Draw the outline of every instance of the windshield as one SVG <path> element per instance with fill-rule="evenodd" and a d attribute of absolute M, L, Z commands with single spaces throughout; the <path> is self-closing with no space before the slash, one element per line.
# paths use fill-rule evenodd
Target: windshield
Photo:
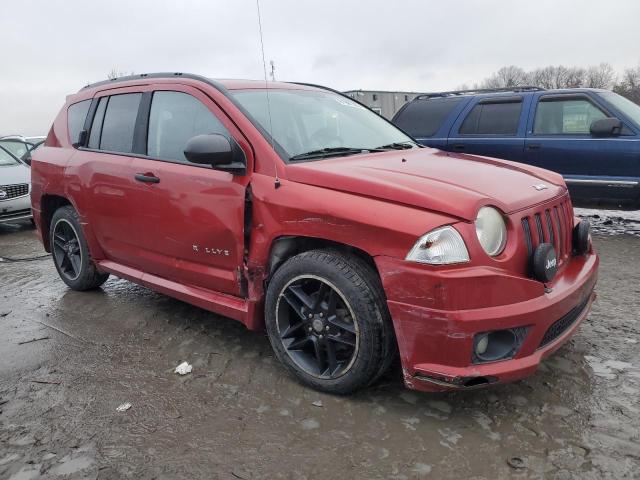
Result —
<path fill-rule="evenodd" d="M 0 145 L 17 157 L 22 157 L 28 150 L 28 144 L 24 143 L 20 141 L 10 140 L 0 140 Z"/>
<path fill-rule="evenodd" d="M 272 132 L 275 141 L 284 151 L 288 158 L 299 156 L 315 152 L 321 154 L 312 158 L 323 158 L 329 150 L 341 155 L 360 153 L 364 150 L 376 150 L 384 147 L 393 148 L 402 143 L 406 148 L 415 145 L 412 139 L 379 116 L 361 105 L 343 96 L 327 91 L 269 89 L 270 119 L 267 107 L 267 90 L 244 90 L 232 91 L 233 95 L 266 132 Z"/>
<path fill-rule="evenodd" d="M 19 164 L 19 162 L 6 151 L 4 149 L 0 148 L 0 166 L 13 166 Z"/>
<path fill-rule="evenodd" d="M 634 122 L 637 127 L 640 127 L 640 106 L 620 95 L 612 92 L 599 93 L 599 95 L 611 104 L 617 109 Z"/>

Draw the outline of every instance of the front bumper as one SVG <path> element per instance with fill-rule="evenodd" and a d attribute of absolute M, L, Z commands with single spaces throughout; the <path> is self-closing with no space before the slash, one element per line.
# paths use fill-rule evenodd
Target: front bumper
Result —
<path fill-rule="evenodd" d="M 475 387 L 518 380 L 534 373 L 542 360 L 563 345 L 577 329 L 588 313 L 595 296 L 594 288 L 597 280 L 598 257 L 594 252 L 583 256 L 571 258 L 547 288 L 541 283 L 527 278 L 508 275 L 496 269 L 484 267 L 469 267 L 445 269 L 430 268 L 387 257 L 377 257 L 376 261 L 387 296 L 387 302 L 394 325 L 402 362 L 405 383 L 409 388 L 426 391 L 440 391 Z M 476 333 L 516 327 L 529 327 L 526 337 L 512 359 L 480 364 L 472 364 L 473 337 Z M 545 335 L 553 324 L 565 318 L 560 332 L 556 332 L 551 341 Z"/>
<path fill-rule="evenodd" d="M 8 223 L 32 218 L 31 204 L 29 195 L 25 195 L 23 196 L 0 201 L 0 223 Z"/>

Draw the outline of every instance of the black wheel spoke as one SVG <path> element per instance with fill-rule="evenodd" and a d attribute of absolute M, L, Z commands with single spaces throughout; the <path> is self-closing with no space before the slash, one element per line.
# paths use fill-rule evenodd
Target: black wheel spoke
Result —
<path fill-rule="evenodd" d="M 333 342 L 330 341 L 326 342 L 327 364 L 328 362 L 327 374 L 332 377 L 337 368 L 338 364 L 336 354 L 335 346 Z"/>
<path fill-rule="evenodd" d="M 333 291 L 326 283 L 321 283 L 320 287 L 317 293 L 313 306 L 313 310 L 318 310 L 328 294 Z"/>
<path fill-rule="evenodd" d="M 327 315 L 328 317 L 332 316 L 336 314 L 336 308 L 338 296 L 336 292 L 332 289 L 331 289 L 328 295 L 327 302 Z"/>
<path fill-rule="evenodd" d="M 70 261 L 71 266 L 73 270 L 73 274 L 77 276 L 80 271 L 80 256 L 75 254 L 70 254 L 68 257 Z"/>
<path fill-rule="evenodd" d="M 306 325 L 302 322 L 297 323 L 286 328 L 286 330 L 281 334 L 281 338 L 284 339 L 295 338 Z"/>
<path fill-rule="evenodd" d="M 327 337 L 329 341 L 335 342 L 352 347 L 355 347 L 356 343 L 356 342 L 355 338 L 351 338 L 347 335 L 342 334 L 340 335 L 328 335 Z"/>
<path fill-rule="evenodd" d="M 291 285 L 285 291 L 283 297 L 292 308 L 296 312 L 300 318 L 305 319 L 306 315 L 305 312 L 312 309 L 312 300 L 299 286 Z"/>
<path fill-rule="evenodd" d="M 337 315 L 333 315 L 328 318 L 328 322 L 339 329 L 350 333 L 355 335 L 355 327 L 352 323 L 345 320 L 341 318 Z"/>
<path fill-rule="evenodd" d="M 308 344 L 310 340 L 310 338 L 305 336 L 305 337 L 295 340 L 289 344 L 286 348 L 289 350 L 299 350 Z"/>
<path fill-rule="evenodd" d="M 314 351 L 314 353 L 318 369 L 318 372 L 322 373 L 325 370 L 324 365 L 325 364 L 323 350 L 323 346 L 319 340 L 314 337 L 310 337 L 314 340 L 312 340 Z"/>

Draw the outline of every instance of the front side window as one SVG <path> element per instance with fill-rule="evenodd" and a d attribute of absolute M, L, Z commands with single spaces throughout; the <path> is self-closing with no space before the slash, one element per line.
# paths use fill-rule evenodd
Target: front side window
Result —
<path fill-rule="evenodd" d="M 612 92 L 605 92 L 597 94 L 603 98 L 620 111 L 639 127 L 640 127 L 640 107 L 639 105 L 620 95 Z"/>
<path fill-rule="evenodd" d="M 154 158 L 189 163 L 184 155 L 185 146 L 189 139 L 197 135 L 217 133 L 230 137 L 229 133 L 222 124 L 206 106 L 194 97 L 186 93 L 170 91 L 158 91 L 153 94 L 150 113 L 147 147 L 147 155 Z"/>
<path fill-rule="evenodd" d="M 125 153 L 131 153 L 133 149 L 133 142 L 135 125 L 142 93 L 132 93 L 111 96 L 108 100 L 102 126 L 100 138 L 99 149 L 107 151 Z"/>
<path fill-rule="evenodd" d="M 539 103 L 536 111 L 534 123 L 534 134 L 543 135 L 572 134 L 589 134 L 591 125 L 594 121 L 608 117 L 604 112 L 587 99 L 554 99 L 546 100 L 543 98 Z"/>
<path fill-rule="evenodd" d="M 460 128 L 459 133 L 465 135 L 515 135 L 517 132 L 522 106 L 522 100 L 508 102 L 502 101 L 493 103 L 489 102 L 481 102 L 475 105 L 465 119 Z"/>
<path fill-rule="evenodd" d="M 72 144 L 78 142 L 80 132 L 83 128 L 88 111 L 91 104 L 91 100 L 86 100 L 74 104 L 69 107 L 67 113 L 67 122 L 69 137 Z"/>
<path fill-rule="evenodd" d="M 18 164 L 20 163 L 6 151 L 2 148 L 0 148 L 0 166 L 14 166 Z"/>
<path fill-rule="evenodd" d="M 381 117 L 365 107 L 344 96 L 328 91 L 271 89 L 267 91 L 262 89 L 232 91 L 233 95 L 254 121 L 267 135 L 271 133 L 275 141 L 289 158 L 324 149 L 354 149 L 354 153 L 360 149 L 373 149 L 392 144 L 404 144 L 408 148 L 415 145 L 413 140 Z"/>

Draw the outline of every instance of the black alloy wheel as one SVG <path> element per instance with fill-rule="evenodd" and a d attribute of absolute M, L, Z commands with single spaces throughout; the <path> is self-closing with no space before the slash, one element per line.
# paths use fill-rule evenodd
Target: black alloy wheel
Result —
<path fill-rule="evenodd" d="M 335 286 L 325 279 L 312 275 L 302 275 L 291 280 L 280 292 L 276 306 L 277 329 L 284 348 L 289 356 L 297 366 L 313 377 L 321 379 L 331 379 L 339 377 L 349 370 L 358 353 L 359 335 L 358 325 L 354 320 L 354 314 L 348 302 Z"/>
<path fill-rule="evenodd" d="M 65 219 L 59 219 L 55 225 L 53 231 L 54 235 L 53 240 L 53 255 L 60 273 L 72 281 L 77 279 L 80 276 L 82 264 L 82 252 L 78 235 L 73 225 Z"/>
<path fill-rule="evenodd" d="M 49 250 L 52 254 L 54 264 L 61 279 L 73 290 L 82 291 L 93 289 L 103 284 L 109 277 L 108 273 L 100 272 L 92 258 L 83 230 L 79 215 L 72 206 L 68 205 L 56 209 L 50 222 L 44 217 L 42 225 L 49 225 L 48 239 L 49 243 Z"/>

